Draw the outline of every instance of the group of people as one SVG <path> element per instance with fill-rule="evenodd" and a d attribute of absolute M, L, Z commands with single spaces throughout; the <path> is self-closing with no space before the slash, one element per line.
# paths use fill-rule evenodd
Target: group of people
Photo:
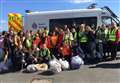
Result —
<path fill-rule="evenodd" d="M 12 64 L 12 68 L 16 70 L 20 70 L 21 69 L 21 65 L 24 63 L 27 65 L 40 63 L 44 63 L 49 64 L 49 60 L 50 61 L 55 58 L 58 59 L 63 58 L 69 62 L 70 64 L 71 60 L 71 57 L 78 55 L 86 62 L 94 62 L 99 60 L 100 61 L 109 57 L 112 60 L 116 58 L 117 52 L 117 47 L 120 40 L 120 31 L 117 27 L 115 23 L 110 24 L 112 25 L 107 26 L 103 25 L 98 27 L 95 29 L 93 29 L 89 26 L 85 24 L 80 24 L 79 27 L 74 27 L 70 28 L 66 25 L 62 28 L 55 26 L 54 31 L 53 29 L 50 33 L 49 30 L 47 28 L 41 29 L 40 29 L 36 32 L 31 31 L 33 30 L 27 31 L 25 32 L 21 31 L 17 33 L 11 30 L 12 31 L 7 32 L 3 31 L 0 35 L 0 63 L 2 62 Z"/>

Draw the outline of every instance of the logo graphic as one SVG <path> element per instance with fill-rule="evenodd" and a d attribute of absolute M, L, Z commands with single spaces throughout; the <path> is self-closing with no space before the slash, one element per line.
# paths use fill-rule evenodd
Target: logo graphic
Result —
<path fill-rule="evenodd" d="M 44 23 L 39 23 L 38 26 L 39 24 L 39 28 L 47 28 L 46 24 Z"/>
<path fill-rule="evenodd" d="M 34 22 L 32 25 L 33 30 L 34 29 L 37 29 L 37 24 Z"/>

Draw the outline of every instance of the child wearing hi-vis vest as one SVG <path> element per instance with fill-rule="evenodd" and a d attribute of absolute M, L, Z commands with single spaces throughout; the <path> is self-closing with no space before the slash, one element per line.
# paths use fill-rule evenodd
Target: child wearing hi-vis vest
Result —
<path fill-rule="evenodd" d="M 46 44 L 43 44 L 43 48 L 40 49 L 40 53 L 39 56 L 42 60 L 43 63 L 48 63 L 51 59 L 52 61 L 53 56 L 50 55 L 50 51 L 47 47 Z"/>
<path fill-rule="evenodd" d="M 58 37 L 54 31 L 50 37 L 50 45 L 51 49 L 50 50 L 53 55 L 57 58 L 58 58 L 57 53 L 58 55 L 57 51 L 56 46 L 58 39 Z"/>
<path fill-rule="evenodd" d="M 70 65 L 71 61 L 71 49 L 69 45 L 70 44 L 64 43 L 60 48 L 59 52 L 60 52 L 62 58 L 63 58 L 69 62 Z"/>

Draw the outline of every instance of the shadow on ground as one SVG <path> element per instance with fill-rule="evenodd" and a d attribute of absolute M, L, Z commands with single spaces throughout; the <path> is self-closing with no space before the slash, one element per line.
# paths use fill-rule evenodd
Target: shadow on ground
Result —
<path fill-rule="evenodd" d="M 119 69 L 120 67 L 120 63 L 101 63 L 103 64 L 98 64 L 94 66 L 90 66 L 89 68 L 99 68 L 112 69 Z"/>
<path fill-rule="evenodd" d="M 44 71 L 37 74 L 39 75 L 50 76 L 55 74 L 56 73 L 50 70 L 46 70 L 48 71 Z"/>

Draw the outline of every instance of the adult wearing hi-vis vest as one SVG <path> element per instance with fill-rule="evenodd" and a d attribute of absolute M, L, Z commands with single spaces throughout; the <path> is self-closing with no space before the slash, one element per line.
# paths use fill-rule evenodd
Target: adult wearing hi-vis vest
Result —
<path fill-rule="evenodd" d="M 85 55 L 86 53 L 87 49 L 86 51 L 87 47 L 86 49 L 87 43 L 87 36 L 85 30 L 85 25 L 83 24 L 81 24 L 79 28 L 78 37 L 79 44 Z"/>
<path fill-rule="evenodd" d="M 99 58 L 103 59 L 101 58 L 106 58 L 107 47 L 107 43 L 106 39 L 107 41 L 108 28 L 107 29 L 106 25 L 103 24 L 102 26 L 98 26 L 95 33 L 96 35 L 96 51 L 100 54 L 99 57 Z"/>
<path fill-rule="evenodd" d="M 111 53 L 111 59 L 114 60 L 116 58 L 117 54 L 117 49 L 118 39 L 117 35 L 118 33 L 118 29 L 115 23 L 112 23 L 110 29 L 108 31 L 108 42 L 109 50 Z"/>

